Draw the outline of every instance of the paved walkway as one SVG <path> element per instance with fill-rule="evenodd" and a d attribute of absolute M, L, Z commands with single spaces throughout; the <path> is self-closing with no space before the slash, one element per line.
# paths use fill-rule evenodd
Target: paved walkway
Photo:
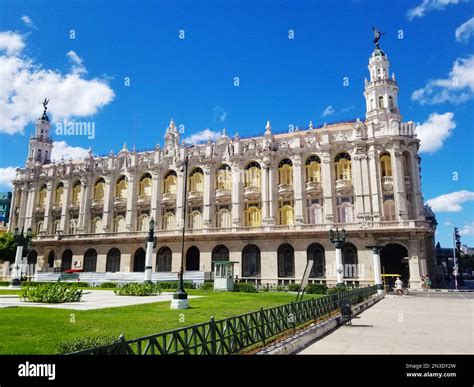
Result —
<path fill-rule="evenodd" d="M 353 326 L 343 326 L 312 344 L 298 354 L 474 354 L 474 293 L 422 293 L 400 297 L 390 295 L 352 320 Z"/>
<path fill-rule="evenodd" d="M 111 290 L 85 290 L 81 301 L 76 303 L 48 304 L 33 303 L 20 301 L 18 296 L 9 295 L 11 296 L 4 295 L 0 296 L 0 308 L 5 307 L 14 307 L 23 306 L 34 307 L 53 308 L 79 310 L 89 310 L 116 307 L 144 304 L 159 302 L 170 302 L 173 296 L 172 292 L 165 293 L 155 296 L 118 296 Z M 202 297 L 200 296 L 188 296 L 189 299 Z"/>

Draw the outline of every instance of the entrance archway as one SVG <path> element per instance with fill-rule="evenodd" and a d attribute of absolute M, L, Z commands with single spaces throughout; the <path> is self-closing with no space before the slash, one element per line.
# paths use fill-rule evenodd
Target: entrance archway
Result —
<path fill-rule="evenodd" d="M 71 250 L 69 249 L 68 249 L 64 251 L 62 255 L 61 268 L 61 272 L 71 269 L 72 265 L 72 260 L 73 254 Z"/>
<path fill-rule="evenodd" d="M 381 264 L 382 273 L 389 274 L 401 274 L 401 279 L 405 284 L 408 283 L 409 277 L 410 277 L 408 261 L 408 250 L 402 245 L 398 243 L 390 243 L 382 247 L 380 254 Z"/>
<path fill-rule="evenodd" d="M 199 271 L 200 261 L 200 253 L 199 249 L 195 246 L 191 246 L 188 250 L 186 254 L 186 263 L 185 270 L 188 271 Z"/>
<path fill-rule="evenodd" d="M 140 248 L 135 252 L 134 256 L 133 265 L 133 271 L 136 272 L 144 272 L 145 270 L 145 262 L 146 254 L 144 248 Z"/>

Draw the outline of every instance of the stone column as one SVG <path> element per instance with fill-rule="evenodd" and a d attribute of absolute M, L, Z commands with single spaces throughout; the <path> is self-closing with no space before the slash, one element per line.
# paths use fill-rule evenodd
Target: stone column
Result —
<path fill-rule="evenodd" d="M 232 223 L 233 227 L 238 227 L 244 222 L 241 222 L 242 210 L 242 200 L 243 202 L 242 193 L 243 185 L 241 179 L 241 171 L 239 163 L 235 163 L 232 167 L 232 192 L 231 196 L 232 204 Z"/>
<path fill-rule="evenodd" d="M 383 193 L 381 189 L 381 184 L 379 170 L 378 166 L 379 160 L 377 152 L 374 144 L 370 144 L 368 153 L 369 161 L 369 172 L 370 180 L 372 212 L 374 221 L 380 221 L 382 218 L 381 208 L 381 204 L 383 200 Z"/>
<path fill-rule="evenodd" d="M 158 229 L 161 229 L 161 197 L 160 180 L 160 176 L 161 170 L 156 170 L 152 172 L 152 181 L 151 204 L 151 211 L 150 216 L 154 219 Z"/>
<path fill-rule="evenodd" d="M 53 197 L 53 183 L 54 182 L 50 181 L 48 182 L 47 183 L 47 191 L 45 207 L 44 216 L 43 229 L 42 231 L 47 235 L 50 229 L 51 208 Z"/>
<path fill-rule="evenodd" d="M 367 248 L 372 248 L 373 254 L 373 266 L 374 278 L 374 282 L 377 288 L 377 294 L 379 295 L 383 295 L 384 293 L 383 284 L 381 274 L 381 270 L 380 251 L 382 247 L 383 246 L 367 246 Z"/>
<path fill-rule="evenodd" d="M 412 157 L 411 166 L 412 164 L 412 169 L 411 173 L 412 177 L 412 187 L 413 197 L 414 201 L 413 206 L 415 210 L 414 219 L 424 220 L 424 211 L 423 198 L 421 188 L 420 173 L 420 169 L 418 157 L 415 152 Z"/>
<path fill-rule="evenodd" d="M 25 219 L 27 208 L 28 200 L 28 183 L 24 183 L 21 187 L 21 195 L 20 202 L 19 217 L 18 228 L 21 229 L 25 224 Z"/>
<path fill-rule="evenodd" d="M 303 205 L 303 181 L 301 160 L 301 156 L 296 154 L 293 158 L 293 184 L 295 204 L 295 224 L 304 224 Z"/>
<path fill-rule="evenodd" d="M 63 181 L 64 190 L 63 192 L 61 213 L 60 224 L 59 228 L 64 233 L 62 234 L 67 234 L 68 232 L 68 216 L 69 196 L 71 185 L 69 181 Z"/>
<path fill-rule="evenodd" d="M 87 184 L 87 178 L 81 178 L 80 206 L 79 210 L 78 225 L 78 232 L 83 233 L 87 233 L 89 228 L 90 209 L 91 203 L 91 192 L 93 188 Z"/>
<path fill-rule="evenodd" d="M 322 185 L 324 200 L 324 222 L 329 224 L 333 223 L 335 219 L 334 212 L 334 201 L 335 195 L 333 194 L 334 188 L 334 174 L 333 165 L 331 161 L 331 155 L 325 151 L 322 156 Z"/>
<path fill-rule="evenodd" d="M 395 203 L 397 211 L 397 220 L 408 220 L 407 206 L 405 185 L 403 163 L 403 156 L 401 152 L 395 150 L 391 153 L 391 157 L 394 162 L 393 165 L 393 173 L 394 195 Z"/>
<path fill-rule="evenodd" d="M 183 207 L 184 187 L 184 173 L 182 172 L 178 172 L 177 180 L 177 184 L 176 207 L 176 227 L 177 229 L 181 229 L 183 227 L 182 222 L 183 218 L 183 214 L 185 214 Z"/>
<path fill-rule="evenodd" d="M 262 213 L 262 225 L 266 225 L 268 223 L 269 219 L 268 220 L 269 212 L 268 210 L 269 206 L 269 168 L 267 165 L 263 165 L 261 172 L 261 191 Z"/>
<path fill-rule="evenodd" d="M 36 201 L 37 188 L 38 188 L 36 184 L 32 183 L 29 190 L 28 196 L 27 207 L 25 217 L 25 230 L 33 227 L 33 218 L 35 213 Z"/>
<path fill-rule="evenodd" d="M 136 230 L 136 219 L 137 211 L 136 207 L 137 203 L 137 190 L 138 178 L 136 175 L 136 170 L 132 170 L 134 171 L 130 171 L 128 178 L 127 200 L 126 215 L 126 228 L 128 231 L 132 231 Z"/>
<path fill-rule="evenodd" d="M 115 189 L 112 176 L 104 176 L 105 183 L 104 202 L 103 207 L 102 228 L 103 232 L 108 232 L 112 231 L 113 216 L 114 212 L 113 205 L 113 198 Z"/>
<path fill-rule="evenodd" d="M 278 180 L 277 175 L 278 171 L 273 164 L 269 164 L 269 174 L 268 185 L 269 183 L 268 192 L 268 213 L 267 224 L 275 224 L 278 217 L 277 210 L 278 212 L 278 203 L 277 182 Z"/>
<path fill-rule="evenodd" d="M 204 181 L 203 204 L 203 228 L 207 229 L 212 227 L 213 224 L 212 219 L 212 205 L 211 194 L 214 190 L 212 186 L 211 171 L 210 166 L 203 166 L 204 177 Z"/>

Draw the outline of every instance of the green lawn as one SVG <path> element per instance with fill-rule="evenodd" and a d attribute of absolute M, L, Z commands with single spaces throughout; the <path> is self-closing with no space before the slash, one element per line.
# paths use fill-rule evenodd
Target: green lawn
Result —
<path fill-rule="evenodd" d="M 21 290 L 15 289 L 0 289 L 0 295 L 19 295 L 21 292 Z"/>
<path fill-rule="evenodd" d="M 32 307 L 21 307 L 0 309 L 0 354 L 52 354 L 56 352 L 58 342 L 89 336 L 118 336 L 122 334 L 129 339 L 183 326 L 208 321 L 211 315 L 218 319 L 258 310 L 260 306 L 267 307 L 284 304 L 294 300 L 296 295 L 285 293 L 241 293 L 207 292 L 191 290 L 189 294 L 205 296 L 198 299 L 190 299 L 191 308 L 187 310 L 171 310 L 168 302 L 86 311 L 79 311 L 63 309 L 51 309 Z"/>

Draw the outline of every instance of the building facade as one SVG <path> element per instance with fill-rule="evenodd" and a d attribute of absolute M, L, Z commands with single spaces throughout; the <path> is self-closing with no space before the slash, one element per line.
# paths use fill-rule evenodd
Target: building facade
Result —
<path fill-rule="evenodd" d="M 275 135 L 268 121 L 262 135 L 250 138 L 230 137 L 224 131 L 218 140 L 188 147 L 181 141 L 178 129 L 172 120 L 166 130 L 164 146 L 146 152 L 124 149 L 106 156 L 50 163 L 52 143 L 49 133 L 51 127 L 46 111 L 36 124 L 36 132 L 30 143 L 26 167 L 18 170 L 14 185 L 10 229 L 31 227 L 35 235 L 28 262 L 35 263 L 37 272 L 62 271 L 74 267 L 86 272 L 123 274 L 144 271 L 145 241 L 150 219 L 155 219 L 157 243 L 153 261 L 153 272 L 177 274 L 181 264 L 181 236 L 184 217 L 186 230 L 184 264 L 186 272 L 211 273 L 213 260 L 229 260 L 237 262 L 236 273 L 241 279 L 261 284 L 298 282 L 302 277 L 308 258 L 316 260 L 310 278 L 313 282 L 336 283 L 335 250 L 327 235 L 330 228 L 345 228 L 348 237 L 342 248 L 345 281 L 350 284 L 374 283 L 372 250 L 365 246 L 382 245 L 381 257 L 383 270 L 387 273 L 399 272 L 414 288 L 420 285 L 420 276 L 428 273 L 436 266 L 434 248 L 435 223 L 424 207 L 420 181 L 419 143 L 413 122 L 402 122 L 397 100 L 398 86 L 395 76 L 390 77 L 388 56 L 378 46 L 369 58 L 370 79 L 365 81 L 366 119 L 314 127 L 311 122 L 308 128 Z M 188 159 L 188 176 L 184 176 L 182 165 Z M 184 199 L 187 178 L 186 202 Z"/>
<path fill-rule="evenodd" d="M 6 231 L 9 220 L 9 219 L 11 208 L 12 192 L 0 192 L 0 232 L 2 231 Z"/>

